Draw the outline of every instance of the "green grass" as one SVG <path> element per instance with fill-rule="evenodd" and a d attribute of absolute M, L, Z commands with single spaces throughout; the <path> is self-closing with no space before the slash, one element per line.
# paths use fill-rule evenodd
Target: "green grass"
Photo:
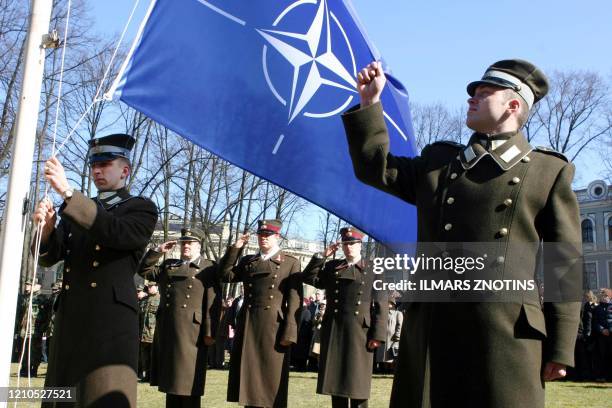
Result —
<path fill-rule="evenodd" d="M 547 384 L 546 393 L 546 408 L 565 408 L 569 407 L 590 408 L 610 408 L 612 399 L 612 383 L 591 383 L 556 382 Z M 316 394 L 316 374 L 292 372 L 290 377 L 289 408 L 331 407 L 330 397 Z M 238 405 L 225 402 L 227 378 L 227 371 L 215 370 L 209 370 L 207 374 L 206 390 L 202 405 L 207 408 L 238 407 Z M 386 375 L 374 375 L 370 403 L 370 408 L 378 408 L 387 407 L 392 383 L 392 376 Z M 142 383 L 138 385 L 138 407 L 164 408 L 165 404 L 165 395 L 157 391 L 157 389 Z M 43 377 L 46 371 L 46 366 L 44 363 L 39 370 L 40 377 L 32 379 L 32 387 L 42 387 L 44 381 Z M 17 365 L 12 365 L 11 385 L 15 387 L 17 380 L 16 375 Z M 38 407 L 39 404 L 29 403 L 31 404 L 22 403 L 19 407 Z M 27 379 L 21 379 L 21 386 L 27 386 Z"/>

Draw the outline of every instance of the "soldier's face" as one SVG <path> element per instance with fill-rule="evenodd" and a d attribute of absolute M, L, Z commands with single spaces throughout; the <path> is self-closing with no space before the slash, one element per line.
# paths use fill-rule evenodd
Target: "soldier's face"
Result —
<path fill-rule="evenodd" d="M 148 291 L 149 295 L 153 295 L 157 294 L 158 290 L 158 287 L 154 285 L 153 286 L 149 286 Z"/>
<path fill-rule="evenodd" d="M 180 243 L 181 251 L 181 257 L 184 259 L 191 259 L 195 257 L 199 256 L 201 247 L 199 241 L 183 241 Z"/>
<path fill-rule="evenodd" d="M 360 241 L 357 241 L 353 242 L 346 242 L 342 244 L 342 249 L 345 256 L 347 258 L 353 259 L 360 255 L 362 246 Z"/>
<path fill-rule="evenodd" d="M 509 108 L 509 102 L 502 88 L 481 85 L 476 88 L 474 96 L 468 99 L 468 103 L 469 107 L 467 112 L 466 125 L 471 129 L 477 132 L 486 133 L 495 133 L 502 123 L 508 119 L 510 115 Z"/>
<path fill-rule="evenodd" d="M 90 168 L 91 172 L 91 176 L 99 192 L 100 191 L 111 191 L 119 189 L 125 186 L 125 182 L 129 172 L 129 167 L 126 161 L 119 159 L 92 163 Z"/>
<path fill-rule="evenodd" d="M 279 234 L 260 233 L 258 236 L 258 243 L 259 247 L 262 252 L 266 252 L 275 247 L 278 246 L 279 238 Z"/>

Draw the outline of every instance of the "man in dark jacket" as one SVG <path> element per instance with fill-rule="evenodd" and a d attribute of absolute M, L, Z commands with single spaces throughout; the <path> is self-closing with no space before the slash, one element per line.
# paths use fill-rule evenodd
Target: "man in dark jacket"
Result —
<path fill-rule="evenodd" d="M 73 189 L 68 182 L 62 164 L 54 157 L 45 163 L 45 178 L 64 201 L 59 210 L 61 220 L 56 228 L 56 211 L 48 198 L 41 201 L 34 216 L 35 223 L 42 223 L 42 232 L 39 263 L 44 266 L 51 266 L 64 259 L 63 287 L 55 304 L 54 341 L 51 349 L 45 387 L 77 387 L 77 400 L 81 406 L 113 407 L 136 407 L 138 349 L 138 307 L 133 277 L 139 260 L 153 232 L 157 219 L 157 208 L 151 200 L 130 195 L 125 186 L 130 170 L 129 154 L 135 140 L 127 135 L 111 135 L 90 141 L 89 158 L 91 176 L 99 192 L 98 196 L 92 199 Z"/>
<path fill-rule="evenodd" d="M 593 328 L 595 345 L 594 368 L 595 379 L 599 382 L 603 382 L 612 378 L 612 305 L 609 290 L 602 289 L 599 296 L 599 303 L 595 308 L 593 312 Z"/>
<path fill-rule="evenodd" d="M 296 343 L 302 302 L 302 284 L 300 280 L 300 264 L 299 260 L 283 252 L 279 246 L 280 232 L 282 225 L 281 220 L 260 220 L 257 231 L 260 253 L 240 258 L 242 249 L 248 241 L 249 234 L 242 235 L 233 246 L 229 247 L 219 265 L 220 280 L 230 283 L 243 282 L 245 299 L 241 309 L 237 316 L 237 324 L 233 347 L 231 353 L 228 383 L 227 400 L 251 407 L 264 407 L 283 408 L 287 406 L 289 371 L 289 355 L 290 346 Z"/>
<path fill-rule="evenodd" d="M 435 303 L 416 302 L 409 304 L 401 335 L 399 354 L 391 397 L 391 407 L 544 407 L 544 382 L 562 377 L 566 374 L 565 368 L 574 364 L 574 345 L 578 328 L 581 291 L 581 235 L 578 204 L 571 185 L 575 168 L 564 156 L 549 149 L 532 147 L 520 130 L 528 118 L 530 108 L 547 93 L 548 83 L 544 74 L 531 63 L 521 60 L 502 60 L 490 66 L 481 79 L 468 85 L 469 103 L 466 125 L 475 131 L 466 146 L 451 142 L 439 142 L 426 146 L 418 157 L 397 157 L 389 151 L 390 142 L 380 98 L 386 81 L 380 62 L 374 62 L 359 72 L 356 82 L 362 105 L 342 115 L 356 177 L 363 182 L 416 206 L 418 219 L 418 254 L 449 259 L 450 252 L 466 243 L 489 244 L 487 252 L 479 253 L 490 280 L 508 280 L 512 282 L 532 282 L 528 289 L 520 291 L 489 292 L 492 302 Z M 544 245 L 545 275 L 548 300 L 541 308 L 535 277 L 541 241 Z M 443 251 L 428 250 L 426 243 L 442 243 Z M 445 295 L 450 299 L 456 294 L 449 291 Z"/>
<path fill-rule="evenodd" d="M 150 384 L 166 394 L 166 407 L 199 408 L 201 403 L 201 397 L 204 393 L 206 375 L 208 347 L 213 344 L 219 317 L 221 297 L 215 274 L 216 264 L 201 257 L 201 238 L 189 228 L 183 228 L 179 239 L 181 259 L 167 259 L 157 266 L 158 261 L 178 242 L 169 241 L 162 244 L 155 249 L 149 250 L 142 260 L 138 273 L 142 276 L 157 281 L 160 288 L 160 302 L 158 310 L 151 367 Z"/>
<path fill-rule="evenodd" d="M 333 408 L 349 407 L 349 399 L 351 408 L 364 408 L 368 406 L 371 386 L 371 376 L 373 369 L 373 353 L 386 339 L 387 307 L 387 296 L 373 289 L 374 274 L 369 270 L 365 261 L 361 259 L 361 240 L 364 233 L 354 228 L 346 227 L 341 229 L 341 244 L 346 259 L 336 259 L 325 262 L 326 258 L 334 254 L 340 245 L 335 243 L 326 248 L 324 254 L 315 254 L 303 273 L 303 282 L 325 290 L 329 310 L 325 313 L 322 324 L 317 393 L 331 395 Z"/>

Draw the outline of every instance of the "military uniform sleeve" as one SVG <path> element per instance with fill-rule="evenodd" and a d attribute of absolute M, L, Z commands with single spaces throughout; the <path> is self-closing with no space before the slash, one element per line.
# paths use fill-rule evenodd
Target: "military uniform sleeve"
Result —
<path fill-rule="evenodd" d="M 420 156 L 412 158 L 394 156 L 389 151 L 389 136 L 384 119 L 382 104 L 377 103 L 364 108 L 356 107 L 351 109 L 342 116 L 349 147 L 349 151 L 353 164 L 354 172 L 357 178 L 364 183 L 396 196 L 412 204 L 416 203 L 417 183 L 421 175 L 424 161 Z"/>
<path fill-rule="evenodd" d="M 73 197 L 69 200 L 62 213 L 62 217 L 65 217 L 89 231 L 96 241 L 107 247 L 122 250 L 130 250 L 144 247 L 149 241 L 154 230 L 158 215 L 156 206 L 152 201 L 135 197 L 131 201 L 138 200 L 138 202 L 128 202 L 123 205 L 130 205 L 130 210 L 120 216 L 115 215 L 111 212 L 103 210 L 91 199 L 79 192 L 75 191 Z"/>
<path fill-rule="evenodd" d="M 58 225 L 51 234 L 46 243 L 41 242 L 39 254 L 39 259 L 38 263 L 42 266 L 49 267 L 54 265 L 65 257 L 65 223 L 61 220 Z M 31 245 L 31 251 L 34 255 L 36 241 L 35 242 L 35 237 Z"/>
<path fill-rule="evenodd" d="M 320 275 L 322 271 L 325 264 L 325 258 L 321 257 L 313 256 L 308 264 L 302 273 L 302 278 L 304 283 L 308 284 L 320 289 L 324 288 L 322 280 Z"/>
<path fill-rule="evenodd" d="M 574 164 L 568 163 L 563 167 L 558 176 L 543 214 L 543 230 L 545 269 L 545 278 L 544 287 L 559 292 L 554 296 L 569 300 L 558 302 L 545 302 L 544 307 L 547 335 L 545 343 L 545 360 L 573 366 L 574 362 L 574 349 L 580 316 L 580 302 L 582 281 L 581 258 L 582 253 L 581 240 L 581 232 L 577 199 L 571 187 L 575 169 Z"/>
<path fill-rule="evenodd" d="M 140 276 L 144 277 L 151 280 L 157 281 L 161 273 L 164 264 L 158 266 L 157 264 L 159 260 L 164 254 L 153 249 L 149 249 L 143 257 L 140 262 L 137 272 Z"/>
<path fill-rule="evenodd" d="M 370 338 L 381 342 L 385 342 L 387 333 L 388 303 L 388 297 L 386 291 L 381 291 L 372 289 L 371 326 Z"/>
<path fill-rule="evenodd" d="M 303 296 L 303 288 L 300 276 L 300 266 L 299 261 L 295 259 L 287 281 L 288 281 L 284 292 L 284 302 L 286 305 L 286 309 L 284 325 L 281 340 L 297 343 L 298 330 L 299 326 L 301 311 Z"/>
<path fill-rule="evenodd" d="M 208 279 L 206 284 L 205 291 L 204 317 L 203 328 L 202 328 L 204 336 L 215 337 L 219 323 L 220 318 L 221 300 L 221 292 L 215 278 L 217 265 L 212 265 L 210 275 L 212 279 Z"/>
<path fill-rule="evenodd" d="M 242 262 L 235 266 L 234 266 L 243 249 L 241 248 L 237 248 L 233 245 L 228 247 L 224 255 L 220 261 L 217 270 L 218 279 L 222 282 L 229 283 L 238 282 L 242 281 L 244 266 Z"/>

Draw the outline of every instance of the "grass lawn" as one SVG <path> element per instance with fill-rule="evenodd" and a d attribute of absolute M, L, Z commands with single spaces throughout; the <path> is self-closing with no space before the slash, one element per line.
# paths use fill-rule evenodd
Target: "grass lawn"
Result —
<path fill-rule="evenodd" d="M 587 383 L 556 382 L 547 384 L 546 395 L 546 408 L 555 408 L 576 407 L 583 408 L 608 408 L 612 406 L 612 383 Z M 294 408 L 331 407 L 330 397 L 315 394 L 316 386 L 316 374 L 292 372 L 290 376 L 289 407 Z M 238 405 L 225 402 L 227 378 L 227 371 L 215 370 L 209 370 L 207 374 L 206 391 L 202 404 L 202 408 L 238 407 Z M 369 406 L 373 408 L 387 407 L 392 383 L 392 376 L 382 375 L 373 375 L 372 394 Z M 138 407 L 164 408 L 166 396 L 147 384 L 138 384 Z M 32 387 L 42 387 L 44 381 L 43 377 L 46 371 L 46 366 L 44 363 L 39 370 L 39 378 L 32 379 Z M 17 380 L 16 375 L 17 365 L 12 365 L 11 385 L 15 387 Z M 31 404 L 21 403 L 20 407 L 36 407 L 40 404 L 29 403 Z M 27 379 L 21 379 L 21 386 L 27 386 Z"/>

